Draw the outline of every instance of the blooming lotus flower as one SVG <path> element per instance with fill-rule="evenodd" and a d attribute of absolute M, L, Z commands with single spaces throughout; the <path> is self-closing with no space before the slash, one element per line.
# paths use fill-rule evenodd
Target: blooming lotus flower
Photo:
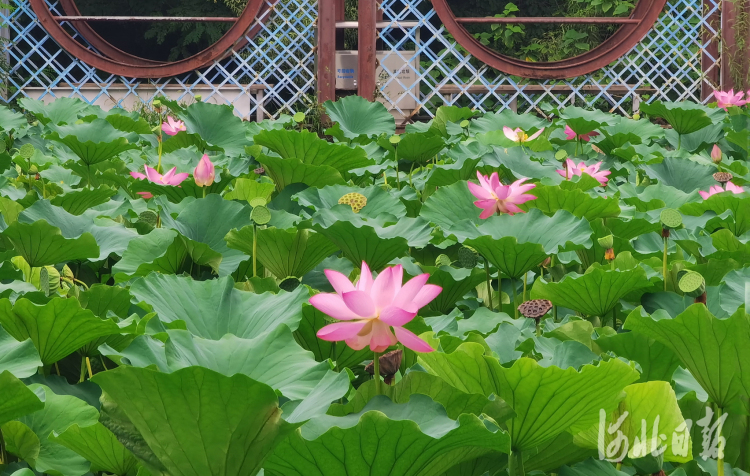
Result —
<path fill-rule="evenodd" d="M 544 127 L 529 137 L 524 131 L 519 128 L 517 128 L 514 130 L 507 126 L 504 126 L 503 129 L 504 135 L 510 140 L 517 143 L 522 144 L 529 142 L 535 139 L 541 135 L 544 130 Z"/>
<path fill-rule="evenodd" d="M 340 321 L 321 328 L 317 333 L 318 338 L 328 341 L 345 341 L 348 346 L 358 351 L 369 345 L 373 352 L 381 352 L 398 342 L 417 352 L 433 352 L 432 347 L 413 333 L 402 327 L 413 319 L 419 310 L 433 300 L 443 289 L 439 286 L 426 284 L 429 274 L 423 274 L 415 277 L 402 286 L 403 270 L 401 265 L 387 268 L 374 279 L 367 264 L 363 261 L 359 280 L 355 287 L 345 275 L 333 270 L 325 270 L 325 274 L 336 292 L 316 294 L 309 299 L 310 304 L 322 312 Z"/>
<path fill-rule="evenodd" d="M 146 179 L 151 182 L 161 185 L 179 186 L 183 181 L 189 177 L 189 173 L 176 173 L 176 167 L 173 167 L 170 171 L 163 175 L 159 174 L 156 170 L 148 166 L 145 166 L 146 175 L 136 172 L 130 172 L 130 175 L 135 178 L 141 180 Z M 152 194 L 148 192 L 136 192 L 146 199 L 153 198 Z"/>
<path fill-rule="evenodd" d="M 726 110 L 730 106 L 742 106 L 748 103 L 747 101 L 742 99 L 744 92 L 740 91 L 735 94 L 732 88 L 729 92 L 718 91 L 714 91 L 714 95 L 717 100 L 717 106 Z"/>
<path fill-rule="evenodd" d="M 721 162 L 722 158 L 722 152 L 718 145 L 714 145 L 713 147 L 710 155 L 713 162 L 717 164 Z"/>
<path fill-rule="evenodd" d="M 576 134 L 570 127 L 566 124 L 564 132 L 566 135 L 566 139 L 569 140 L 579 139 L 589 143 L 591 137 L 594 137 L 600 135 L 598 132 L 594 131 L 584 134 Z"/>
<path fill-rule="evenodd" d="M 730 191 L 735 194 L 741 194 L 745 192 L 743 188 L 734 184 L 731 181 L 726 183 L 726 190 L 719 185 L 715 185 L 710 187 L 708 192 L 703 191 L 699 191 L 699 193 L 704 200 L 707 199 L 713 195 L 727 191 Z"/>
<path fill-rule="evenodd" d="M 162 131 L 168 135 L 172 136 L 176 135 L 179 131 L 186 131 L 185 123 L 179 120 L 174 120 L 171 116 L 167 116 L 167 122 L 162 123 Z"/>
<path fill-rule="evenodd" d="M 577 166 L 572 159 L 566 159 L 565 165 L 565 169 L 560 169 L 556 171 L 559 174 L 569 180 L 574 176 L 581 176 L 584 172 L 596 179 L 604 187 L 608 181 L 608 176 L 612 172 L 605 170 L 600 172 L 601 161 L 591 166 L 586 166 L 584 162 L 580 162 Z"/>
<path fill-rule="evenodd" d="M 215 169 L 214 165 L 209 159 L 208 155 L 204 154 L 198 165 L 194 170 L 193 174 L 196 185 L 200 187 L 209 186 L 213 184 L 215 177 Z"/>
<path fill-rule="evenodd" d="M 474 202 L 474 205 L 484 210 L 479 217 L 485 219 L 496 213 L 507 213 L 511 215 L 524 212 L 517 205 L 536 199 L 538 197 L 524 193 L 536 187 L 534 184 L 524 184 L 527 178 L 520 179 L 514 182 L 510 185 L 501 185 L 497 171 L 488 178 L 477 171 L 480 186 L 472 182 L 468 182 L 468 186 L 470 191 L 478 200 Z"/>

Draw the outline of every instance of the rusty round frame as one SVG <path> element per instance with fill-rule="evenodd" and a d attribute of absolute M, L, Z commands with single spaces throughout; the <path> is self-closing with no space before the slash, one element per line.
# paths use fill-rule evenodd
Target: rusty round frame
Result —
<path fill-rule="evenodd" d="M 432 0 L 433 7 L 448 31 L 462 47 L 478 59 L 493 68 L 510 75 L 538 79 L 564 79 L 588 74 L 604 67 L 626 54 L 641 41 L 656 22 L 666 3 L 666 0 L 638 0 L 629 18 L 583 18 L 573 19 L 566 17 L 546 17 L 537 19 L 530 17 L 504 18 L 460 18 L 455 16 L 446 0 Z M 580 55 L 560 61 L 536 63 L 517 59 L 499 53 L 483 45 L 463 27 L 461 23 L 535 23 L 533 22 L 556 23 L 618 23 L 622 25 L 615 33 L 596 47 Z"/>
<path fill-rule="evenodd" d="M 263 6 L 267 6 L 263 11 L 264 16 L 270 7 L 262 0 L 248 0 L 246 7 L 227 32 L 215 43 L 206 49 L 188 58 L 173 62 L 160 62 L 135 56 L 116 48 L 96 33 L 86 21 L 71 21 L 79 32 L 100 54 L 87 48 L 71 37 L 56 18 L 45 0 L 30 0 L 31 7 L 43 27 L 65 50 L 89 65 L 109 73 L 134 78 L 159 78 L 179 75 L 202 67 L 222 58 L 228 51 L 242 47 L 247 43 L 246 34 L 254 36 L 260 29 L 251 27 Z M 80 12 L 75 4 L 75 0 L 61 0 L 61 5 L 67 16 L 80 16 Z"/>

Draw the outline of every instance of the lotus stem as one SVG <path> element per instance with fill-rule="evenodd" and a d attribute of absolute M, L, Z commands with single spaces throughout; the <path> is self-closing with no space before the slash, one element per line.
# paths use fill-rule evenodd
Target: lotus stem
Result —
<path fill-rule="evenodd" d="M 80 383 L 84 382 L 86 370 L 85 359 L 86 358 L 82 358 L 81 363 L 81 367 L 79 381 L 78 383 Z"/>
<path fill-rule="evenodd" d="M 396 172 L 396 176 L 397 186 L 398 190 L 401 190 L 400 178 L 399 173 L 398 166 L 398 162 L 396 162 L 395 170 Z"/>
<path fill-rule="evenodd" d="M 618 462 L 616 465 L 616 469 L 617 471 L 621 471 L 622 466 L 622 462 Z"/>
<path fill-rule="evenodd" d="M 385 190 L 387 191 L 388 189 L 387 174 L 387 170 L 383 172 L 384 184 Z"/>
<path fill-rule="evenodd" d="M 520 450 L 515 453 L 515 455 L 517 459 L 517 465 L 516 467 L 518 476 L 525 476 L 525 471 L 523 463 L 522 454 Z"/>
<path fill-rule="evenodd" d="M 100 359 L 102 366 L 106 372 L 108 370 L 104 360 L 104 357 L 100 355 Z"/>
<path fill-rule="evenodd" d="M 61 375 L 59 367 L 57 362 L 54 363 L 57 374 L 59 376 Z"/>
<path fill-rule="evenodd" d="M 717 476 L 724 476 L 724 468 L 723 447 L 720 446 L 717 457 Z M 722 435 L 722 426 L 721 422 L 722 414 L 722 408 L 717 405 L 716 413 L 717 421 L 719 422 L 717 439 L 720 445 Z"/>
<path fill-rule="evenodd" d="M 409 174 L 409 184 L 413 189 L 412 178 L 412 177 L 414 166 L 416 164 L 412 163 Z"/>
<path fill-rule="evenodd" d="M 257 277 L 257 225 L 253 224 L 253 277 Z"/>
<path fill-rule="evenodd" d="M 517 292 L 517 285 L 514 277 L 511 280 L 512 287 L 513 303 L 514 313 L 515 319 L 518 319 L 518 313 Z"/>
<path fill-rule="evenodd" d="M 514 453 L 512 451 L 508 456 L 508 472 L 509 476 L 517 476 L 516 472 L 515 457 Z"/>
<path fill-rule="evenodd" d="M 494 311 L 493 299 L 492 298 L 491 278 L 488 260 L 485 258 L 486 279 L 488 298 L 487 307 L 492 311 Z"/>
<path fill-rule="evenodd" d="M 524 275 L 523 291 L 522 298 L 522 302 L 526 302 L 527 288 L 527 286 L 528 270 Z"/>
<path fill-rule="evenodd" d="M 701 303 L 707 306 L 707 294 L 705 291 L 703 294 L 699 296 L 694 299 L 694 303 Z"/>
<path fill-rule="evenodd" d="M 663 271 L 664 287 L 664 291 L 667 292 L 667 278 L 668 256 L 668 237 L 664 236 L 663 239 L 664 243 L 663 258 Z"/>
<path fill-rule="evenodd" d="M 375 389 L 376 395 L 382 395 L 381 381 L 379 369 L 379 361 L 380 353 L 374 351 L 373 370 L 373 377 L 375 380 Z"/>
<path fill-rule="evenodd" d="M 206 196 L 206 187 L 202 187 L 203 194 L 203 198 L 207 197 Z"/>
<path fill-rule="evenodd" d="M 90 360 L 88 356 L 86 356 L 85 359 L 86 364 L 88 372 L 89 378 L 90 380 L 93 376 L 93 373 Z"/>

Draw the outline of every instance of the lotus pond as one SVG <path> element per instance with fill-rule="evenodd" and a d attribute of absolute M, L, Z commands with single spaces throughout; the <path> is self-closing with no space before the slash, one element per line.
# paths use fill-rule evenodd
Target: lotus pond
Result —
<path fill-rule="evenodd" d="M 393 117 L 380 104 L 350 97 L 323 105 L 333 124 L 322 138 L 306 129 L 304 113 L 259 123 L 241 121 L 230 108 L 199 102 L 186 106 L 163 99 L 149 118 L 122 110 L 105 111 L 71 98 L 46 104 L 24 98 L 17 111 L 0 107 L 0 296 L 0 475 L 233 476 L 345 476 L 622 475 L 739 476 L 750 470 L 750 166 L 750 112 L 740 104 L 650 103 L 635 120 L 570 106 L 541 117 L 504 112 L 479 115 L 466 108 L 442 107 L 430 123 L 410 125 L 397 136 Z"/>

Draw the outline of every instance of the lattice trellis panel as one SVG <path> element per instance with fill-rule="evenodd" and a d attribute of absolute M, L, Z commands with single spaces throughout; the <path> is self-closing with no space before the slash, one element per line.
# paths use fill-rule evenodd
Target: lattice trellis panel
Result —
<path fill-rule="evenodd" d="M 701 101 L 701 84 L 711 69 L 718 68 L 718 60 L 705 51 L 706 47 L 720 36 L 708 19 L 719 12 L 717 0 L 709 0 L 709 8 L 704 9 L 703 0 L 670 0 L 659 20 L 644 39 L 627 55 L 605 68 L 593 74 L 563 81 L 518 81 L 479 62 L 448 37 L 434 10 L 425 7 L 429 0 L 383 0 L 384 17 L 391 21 L 389 28 L 383 29 L 380 36 L 390 53 L 383 60 L 384 64 L 393 55 L 406 64 L 405 49 L 414 49 L 420 58 L 416 84 L 405 85 L 393 69 L 387 69 L 380 77 L 379 85 L 385 100 L 404 115 L 433 115 L 438 106 L 449 104 L 459 105 L 483 111 L 492 111 L 510 107 L 520 112 L 538 111 L 564 105 L 575 105 L 600 108 L 629 115 L 640 100 Z M 407 90 L 397 97 L 388 97 L 387 90 L 391 90 L 394 82 Z M 712 66 L 701 72 L 701 54 L 705 54 Z M 416 99 L 421 108 L 414 112 L 408 99 Z M 531 88 L 531 84 L 545 86 L 550 90 L 540 91 L 538 86 Z M 411 26 L 406 22 L 416 22 L 418 26 Z"/>
<path fill-rule="evenodd" d="M 88 102 L 111 107 L 115 105 L 131 109 L 136 108 L 156 95 L 163 95 L 188 103 L 194 101 L 194 95 L 200 95 L 204 101 L 233 104 L 238 115 L 256 118 L 261 111 L 265 117 L 274 117 L 283 112 L 306 109 L 312 102 L 309 95 L 314 92 L 315 23 L 317 16 L 317 0 L 278 0 L 267 13 L 268 17 L 255 20 L 261 30 L 245 47 L 226 58 L 196 72 L 177 77 L 154 80 L 139 80 L 111 75 L 97 70 L 76 59 L 60 48 L 36 21 L 36 17 L 27 1 L 13 0 L 14 9 L 0 11 L 0 23 L 6 39 L 2 47 L 11 72 L 4 80 L 7 102 L 24 95 L 49 100 L 59 96 L 76 97 Z M 266 90 L 261 94 L 249 90 L 251 85 L 264 85 Z M 53 12 L 61 14 L 56 1 L 47 0 Z M 75 30 L 68 24 L 69 31 L 75 34 Z"/>

